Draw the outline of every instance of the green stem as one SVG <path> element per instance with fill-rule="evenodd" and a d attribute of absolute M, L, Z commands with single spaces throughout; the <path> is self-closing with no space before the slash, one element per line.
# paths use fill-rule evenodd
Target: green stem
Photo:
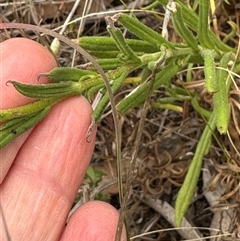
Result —
<path fill-rule="evenodd" d="M 29 115 L 33 114 L 48 106 L 56 103 L 59 102 L 65 98 L 56 98 L 54 99 L 50 98 L 48 99 L 44 99 L 22 106 L 5 110 L 0 110 L 0 121 L 3 122 L 7 121 L 12 119 L 19 118 Z"/>
<path fill-rule="evenodd" d="M 38 111 L 38 112 L 27 117 L 20 117 L 21 121 L 16 121 L 16 119 L 15 119 L 8 121 L 6 125 L 3 125 L 2 129 L 0 129 L 0 137 L 1 135 L 0 144 L 0 149 L 2 149 L 4 147 L 14 139 L 34 126 L 39 122 L 47 115 L 49 111 L 52 106 L 48 106 Z"/>
<path fill-rule="evenodd" d="M 149 88 L 150 83 L 148 82 L 141 85 L 134 90 L 117 105 L 117 109 L 120 114 L 123 115 L 130 109 L 144 102 L 145 99 L 147 95 L 147 91 Z M 153 87 L 153 90 L 155 90 L 161 86 L 162 85 L 169 82 L 171 78 L 177 74 L 177 72 L 184 66 L 180 66 L 177 64 L 175 64 L 176 60 L 172 59 L 160 72 L 156 74 L 156 76 Z"/>

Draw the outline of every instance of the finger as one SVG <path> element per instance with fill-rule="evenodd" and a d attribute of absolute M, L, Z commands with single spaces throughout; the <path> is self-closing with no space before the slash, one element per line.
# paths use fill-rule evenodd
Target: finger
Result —
<path fill-rule="evenodd" d="M 104 202 L 98 201 L 92 201 L 87 203 L 86 203 L 79 208 L 75 212 L 70 219 L 64 231 L 60 241 L 70 241 L 74 240 L 89 241 L 114 241 L 118 224 L 119 213 L 116 209 L 109 204 Z M 121 241 L 126 241 L 126 235 L 124 230 Z"/>
<path fill-rule="evenodd" d="M 37 83 L 36 79 L 38 75 L 42 72 L 47 72 L 56 66 L 56 62 L 53 56 L 48 50 L 38 43 L 34 41 L 24 38 L 13 38 L 0 43 L 0 105 L 0 110 L 16 107 L 33 101 L 33 99 L 25 97 L 16 91 L 12 85 L 6 85 L 7 80 L 16 80 L 20 82 L 31 83 Z M 0 151 L 1 163 L 0 180 L 1 184 L 16 155 L 21 146 L 30 133 L 32 131 L 29 131 L 23 135 L 19 136 L 15 141 L 1 150 Z M 41 83 L 47 81 L 47 78 L 41 79 Z"/>
<path fill-rule="evenodd" d="M 53 107 L 48 116 L 36 126 L 20 150 L 12 167 L 5 179 L 0 189 L 1 200 L 4 212 L 6 216 L 8 226 L 13 240 L 58 240 L 77 191 L 86 171 L 90 159 L 93 151 L 95 135 L 95 130 L 91 137 L 92 141 L 89 143 L 86 139 L 86 135 L 91 119 L 91 107 L 85 98 L 81 97 L 73 97 L 62 102 Z"/>
<path fill-rule="evenodd" d="M 1 71 L 0 82 L 1 104 L 0 102 L 1 109 L 6 109 L 11 108 L 25 104 L 32 101 L 32 99 L 23 96 L 15 90 L 13 86 L 9 85 L 7 87 L 6 82 L 9 80 L 16 80 L 20 82 L 29 83 L 37 83 L 37 77 L 40 73 L 49 71 L 56 66 L 56 62 L 52 54 L 45 48 L 40 44 L 34 41 L 24 38 L 12 38 L 0 43 L 0 58 L 1 62 L 0 69 Z M 48 78 L 41 78 L 41 82 L 46 82 Z"/>

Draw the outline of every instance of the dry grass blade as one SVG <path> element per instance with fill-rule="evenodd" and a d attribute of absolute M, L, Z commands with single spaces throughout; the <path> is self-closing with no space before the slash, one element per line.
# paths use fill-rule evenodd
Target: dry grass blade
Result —
<path fill-rule="evenodd" d="M 2 218 L 3 227 L 5 232 L 6 237 L 8 241 L 12 241 L 10 233 L 9 233 L 7 224 L 6 219 L 4 214 L 4 210 L 3 210 L 1 202 L 0 203 L 0 211 Z"/>

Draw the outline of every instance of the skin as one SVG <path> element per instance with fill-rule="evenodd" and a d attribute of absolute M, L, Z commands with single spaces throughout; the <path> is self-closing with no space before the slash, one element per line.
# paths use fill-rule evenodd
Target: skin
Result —
<path fill-rule="evenodd" d="M 83 179 L 93 152 L 96 129 L 92 134 L 90 143 L 86 141 L 86 133 L 90 123 L 90 118 L 92 110 L 90 105 L 84 97 L 73 97 L 63 101 L 52 108 L 47 117 L 32 129 L 20 136 L 0 151 L 0 200 L 12 240 L 43 240 L 54 241 L 58 240 L 65 241 L 69 240 L 94 241 L 113 241 L 114 239 L 119 215 L 116 209 L 106 203 L 98 201 L 91 201 L 81 206 L 71 217 L 67 225 L 65 226 L 66 219 L 70 210 L 77 191 Z M 32 102 L 32 99 L 21 96 L 11 85 L 6 86 L 6 81 L 15 80 L 37 84 L 36 78 L 38 74 L 47 72 L 56 66 L 55 59 L 43 46 L 33 41 L 22 38 L 14 38 L 0 43 L 0 109 L 6 109 Z M 2 241 L 7 240 L 5 229 L 0 221 L 0 235 Z M 41 78 L 40 83 L 47 83 L 47 78 Z M 122 241 L 127 240 L 122 237 Z"/>

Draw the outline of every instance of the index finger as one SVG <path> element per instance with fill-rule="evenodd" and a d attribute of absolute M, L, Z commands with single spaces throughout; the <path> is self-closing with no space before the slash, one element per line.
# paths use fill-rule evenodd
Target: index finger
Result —
<path fill-rule="evenodd" d="M 54 58 L 50 52 L 40 44 L 34 41 L 24 38 L 12 38 L 0 43 L 0 110 L 3 110 L 23 105 L 33 101 L 33 99 L 25 97 L 16 91 L 12 85 L 6 86 L 6 82 L 9 80 L 16 80 L 20 82 L 27 83 L 32 83 L 36 82 L 37 77 L 40 73 L 49 71 L 53 68 L 57 66 L 56 62 Z M 1 184 L 11 165 L 23 143 L 31 132 L 31 130 L 16 138 L 17 139 L 1 150 L 0 151 L 1 163 L 0 182 Z M 41 82 L 48 82 L 47 78 L 41 78 Z"/>

